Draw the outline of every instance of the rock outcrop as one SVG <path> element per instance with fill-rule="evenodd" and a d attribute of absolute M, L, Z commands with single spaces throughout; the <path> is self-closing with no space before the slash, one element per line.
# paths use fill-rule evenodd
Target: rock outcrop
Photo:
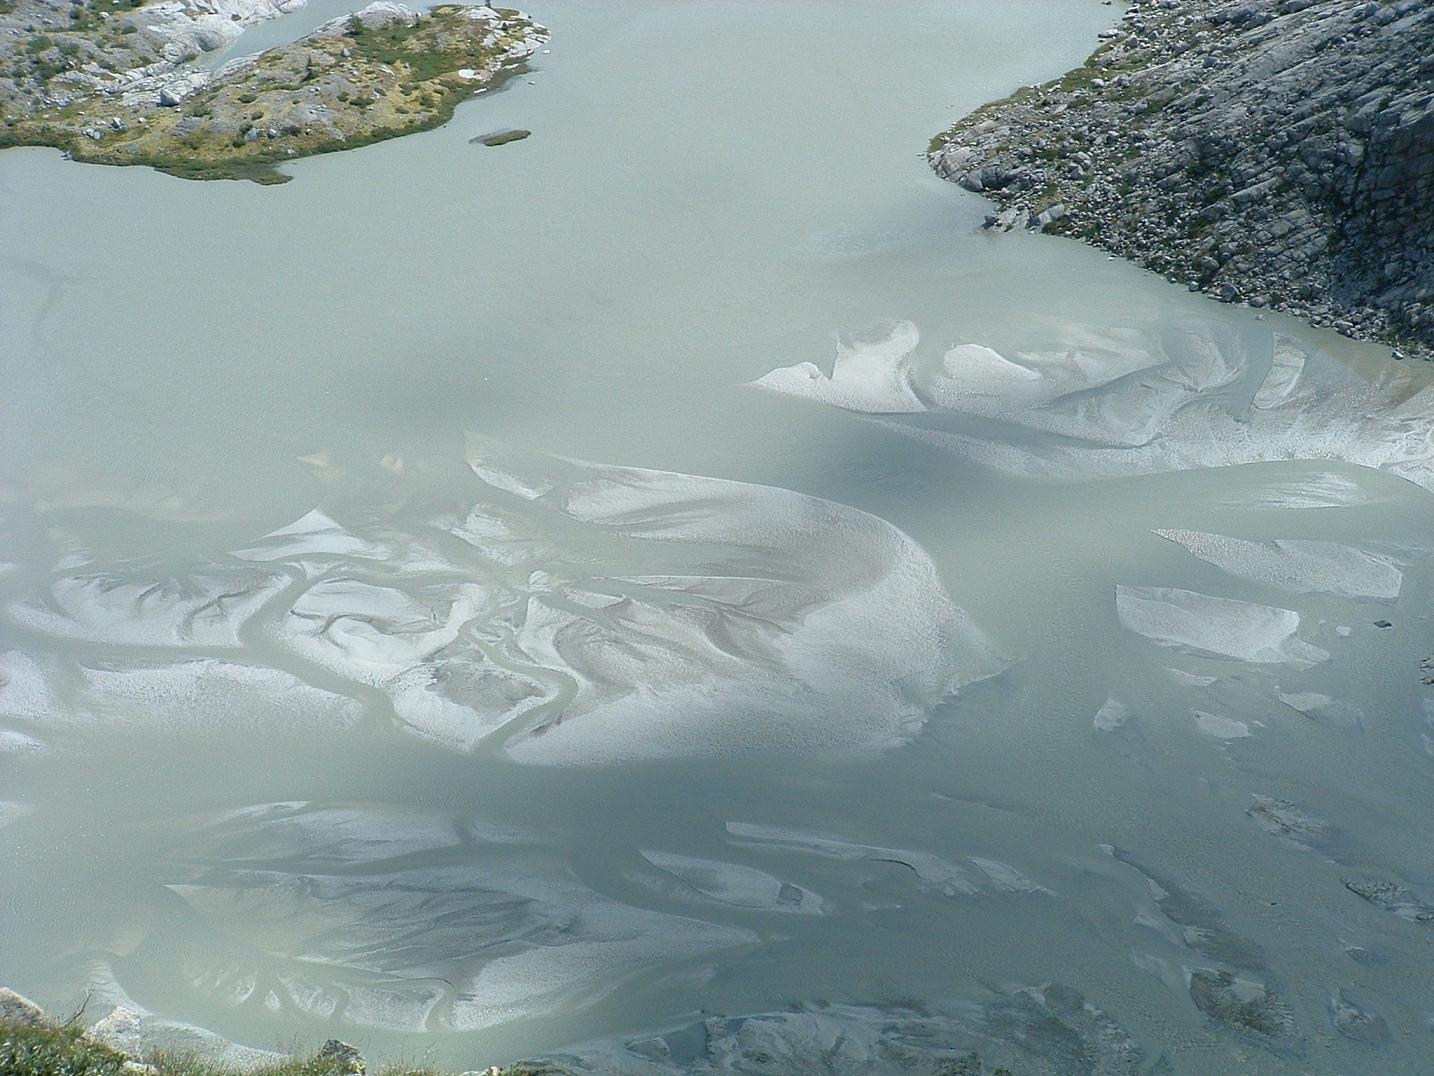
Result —
<path fill-rule="evenodd" d="M 77 0 L 0 0 L 0 122 L 11 129 L 25 120 L 67 110 L 83 115 L 80 102 L 97 94 L 122 95 L 139 88 L 160 83 L 195 59 L 233 43 L 247 27 L 299 9 L 304 0 Z M 195 78 L 207 79 L 207 72 L 194 71 Z"/>
<path fill-rule="evenodd" d="M 987 218 L 992 227 L 1029 226 L 1080 238 L 1226 301 L 1278 308 L 1358 338 L 1380 338 L 1407 352 L 1434 353 L 1434 4 L 1420 0 L 1132 0 L 1119 28 L 1108 31 L 1084 67 L 979 110 L 932 143 L 930 158 L 938 173 L 1000 203 L 1004 211 Z"/>
<path fill-rule="evenodd" d="M 0 1024 L 38 1025 L 44 1023 L 46 1018 L 42 1008 L 31 1000 L 7 988 L 0 988 Z"/>

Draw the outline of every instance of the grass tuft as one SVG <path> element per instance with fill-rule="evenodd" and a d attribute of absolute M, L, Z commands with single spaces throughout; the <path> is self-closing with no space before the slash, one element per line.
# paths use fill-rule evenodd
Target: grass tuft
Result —
<path fill-rule="evenodd" d="M 29 1024 L 0 1025 L 0 1073 L 10 1076 L 118 1076 L 125 1073 L 126 1057 L 111 1048 L 85 1039 L 82 1028 Z"/>

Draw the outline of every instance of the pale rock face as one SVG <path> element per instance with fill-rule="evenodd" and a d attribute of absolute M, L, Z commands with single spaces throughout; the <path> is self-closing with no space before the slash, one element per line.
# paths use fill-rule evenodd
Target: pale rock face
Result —
<path fill-rule="evenodd" d="M 128 1055 L 139 1056 L 157 1050 L 195 1056 L 213 1063 L 242 1071 L 275 1064 L 286 1059 L 284 1054 L 239 1045 L 196 1025 L 160 1017 L 134 1002 L 114 980 L 112 970 L 104 963 L 97 963 L 93 970 L 95 976 L 93 997 L 102 1003 L 107 1001 L 114 1006 L 110 1012 L 90 1026 L 85 1033 L 87 1037 Z"/>
<path fill-rule="evenodd" d="M 38 1025 L 46 1022 L 46 1017 L 43 1010 L 38 1004 L 8 988 L 0 988 L 0 1023 L 31 1025 Z"/>
<path fill-rule="evenodd" d="M 179 69 L 173 71 L 129 81 L 125 86 L 120 99 L 127 105 L 152 102 L 166 108 L 177 107 L 188 97 L 207 87 L 213 78 L 207 71 L 186 69 Z"/>
<path fill-rule="evenodd" d="M 166 0 L 162 3 L 147 5 L 143 11 L 145 28 L 168 39 L 165 49 L 166 58 L 174 63 L 181 63 L 200 54 L 223 48 L 238 38 L 247 26 L 279 17 L 303 6 L 305 0 Z"/>
<path fill-rule="evenodd" d="M 142 1012 L 125 1006 L 118 1006 L 88 1029 L 87 1033 L 89 1037 L 122 1052 L 138 1052 L 143 1046 L 144 1016 Z"/>
<path fill-rule="evenodd" d="M 350 19 L 357 18 L 364 27 L 371 29 L 382 29 L 395 24 L 412 25 L 419 17 L 418 12 L 394 0 L 373 0 L 375 1 L 349 15 L 345 15 L 328 21 L 318 28 L 320 32 L 332 32 L 341 30 L 349 23 Z"/>

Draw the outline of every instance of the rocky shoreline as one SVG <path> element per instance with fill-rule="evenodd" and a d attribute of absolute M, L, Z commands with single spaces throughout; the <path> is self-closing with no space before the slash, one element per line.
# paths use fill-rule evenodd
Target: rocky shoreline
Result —
<path fill-rule="evenodd" d="M 1103 33 L 1100 45 L 1082 68 L 982 108 L 933 141 L 929 160 L 940 175 L 999 203 L 988 228 L 1030 227 L 1081 239 L 1227 302 L 1279 309 L 1355 338 L 1387 341 L 1396 355 L 1434 358 L 1434 5 L 1420 0 L 1132 0 L 1118 28 Z"/>
<path fill-rule="evenodd" d="M 284 161 L 362 145 L 442 125 L 460 102 L 489 87 L 547 40 L 547 32 L 518 10 L 446 4 L 421 13 L 390 0 L 380 0 L 352 15 L 330 21 L 294 42 L 231 61 L 212 73 L 193 61 L 233 42 L 245 25 L 292 11 L 304 0 L 0 0 L 0 74 L 0 142 L 0 146 L 52 145 L 78 161 L 118 165 L 146 165 L 187 179 L 245 178 L 271 184 L 291 178 L 272 167 Z"/>

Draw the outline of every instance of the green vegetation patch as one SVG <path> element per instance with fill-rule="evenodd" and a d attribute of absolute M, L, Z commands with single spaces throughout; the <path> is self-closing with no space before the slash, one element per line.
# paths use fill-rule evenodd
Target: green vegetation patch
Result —
<path fill-rule="evenodd" d="M 10 1076 L 123 1076 L 127 1059 L 123 1054 L 84 1038 L 81 1028 L 26 1024 L 0 1025 L 0 1073 Z"/>

